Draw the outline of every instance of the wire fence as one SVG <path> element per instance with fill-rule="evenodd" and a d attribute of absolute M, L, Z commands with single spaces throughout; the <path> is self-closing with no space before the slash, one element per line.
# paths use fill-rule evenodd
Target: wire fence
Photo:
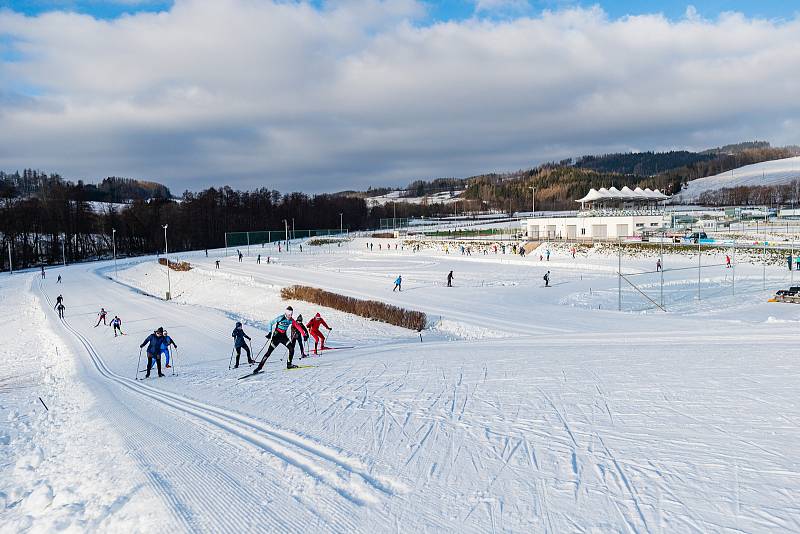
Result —
<path fill-rule="evenodd" d="M 339 229 L 315 229 L 295 230 L 291 229 L 258 231 L 234 232 L 225 232 L 225 241 L 226 255 L 229 248 L 241 249 L 245 250 L 244 254 L 249 255 L 251 247 L 256 247 L 263 248 L 267 245 L 272 244 L 281 244 L 288 249 L 292 246 L 292 241 L 302 240 L 317 237 L 324 237 L 333 236 L 342 237 L 347 235 L 347 230 Z"/>

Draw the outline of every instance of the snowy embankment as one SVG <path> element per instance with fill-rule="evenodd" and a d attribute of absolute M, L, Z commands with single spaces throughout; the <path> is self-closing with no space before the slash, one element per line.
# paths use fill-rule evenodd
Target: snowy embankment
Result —
<path fill-rule="evenodd" d="M 679 193 L 673 197 L 672 202 L 690 203 L 696 202 L 703 193 L 710 192 L 725 188 L 732 188 L 746 186 L 771 186 L 788 184 L 800 178 L 800 156 L 764 162 L 745 166 L 712 176 L 693 180 Z"/>
<path fill-rule="evenodd" d="M 145 477 L 131 459 L 114 430 L 112 422 L 101 417 L 102 407 L 98 407 L 92 394 L 76 376 L 76 353 L 53 331 L 56 321 L 51 310 L 43 309 L 29 285 L 39 286 L 33 275 L 2 276 L 0 296 L 6 315 L 1 318 L 3 374 L 0 385 L 0 532 L 102 531 L 153 532 L 163 523 L 161 513 L 164 504 L 157 500 Z"/>

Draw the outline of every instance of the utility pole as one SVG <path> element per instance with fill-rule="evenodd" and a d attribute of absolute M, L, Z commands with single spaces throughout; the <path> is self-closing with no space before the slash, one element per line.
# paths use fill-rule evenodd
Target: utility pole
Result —
<path fill-rule="evenodd" d="M 343 234 L 343 213 L 340 212 L 340 234 Z"/>
<path fill-rule="evenodd" d="M 9 264 L 10 274 L 13 274 L 13 267 L 11 249 L 11 243 L 9 239 L 8 246 L 8 254 Z"/>
<path fill-rule="evenodd" d="M 166 294 L 166 300 L 171 300 L 171 294 L 170 271 L 168 255 L 168 251 L 167 232 L 168 224 L 163 225 L 165 241 L 165 256 L 167 271 L 168 286 L 168 290 Z"/>
<path fill-rule="evenodd" d="M 117 269 L 117 263 L 116 256 L 115 239 L 116 229 L 112 229 L 112 250 L 114 262 L 115 272 L 115 278 L 116 280 L 118 276 Z"/>
<path fill-rule="evenodd" d="M 622 256 L 622 240 L 623 239 L 619 238 L 618 251 L 618 311 L 622 311 L 622 292 L 621 294 L 622 282 L 621 264 Z"/>
<path fill-rule="evenodd" d="M 536 187 L 530 186 L 529 187 L 532 191 L 532 216 L 535 216 L 535 197 Z"/>

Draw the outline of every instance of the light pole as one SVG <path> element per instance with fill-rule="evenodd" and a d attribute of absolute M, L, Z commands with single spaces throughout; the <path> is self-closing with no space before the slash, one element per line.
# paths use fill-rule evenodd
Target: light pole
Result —
<path fill-rule="evenodd" d="M 530 188 L 532 191 L 532 216 L 536 215 L 535 214 L 535 194 L 536 188 L 533 186 L 529 186 L 529 190 Z"/>
<path fill-rule="evenodd" d="M 170 300 L 171 296 L 170 269 L 169 264 L 168 253 L 168 249 L 167 232 L 168 224 L 163 225 L 165 241 L 165 257 L 167 270 L 168 286 L 168 290 L 166 294 L 166 300 Z"/>
<path fill-rule="evenodd" d="M 65 234 L 62 240 L 62 263 L 65 267 L 66 266 L 65 251 L 65 243 L 66 237 Z"/>
<path fill-rule="evenodd" d="M 11 241 L 9 240 L 7 244 L 8 244 L 8 254 L 9 264 L 10 274 L 13 274 L 13 265 L 12 260 L 11 245 Z"/>
<path fill-rule="evenodd" d="M 288 242 L 289 244 L 288 235 L 288 222 L 285 218 L 283 221 L 285 224 L 285 238 L 287 253 L 288 251 Z"/>
<path fill-rule="evenodd" d="M 343 234 L 343 213 L 340 212 L 339 214 L 340 216 L 340 234 Z"/>
<path fill-rule="evenodd" d="M 112 229 L 112 252 L 114 261 L 115 273 L 115 279 L 118 277 L 117 270 L 116 252 L 115 243 L 115 239 L 116 229 Z"/>
<path fill-rule="evenodd" d="M 295 218 L 292 218 L 292 239 L 293 241 L 296 237 L 295 228 Z"/>

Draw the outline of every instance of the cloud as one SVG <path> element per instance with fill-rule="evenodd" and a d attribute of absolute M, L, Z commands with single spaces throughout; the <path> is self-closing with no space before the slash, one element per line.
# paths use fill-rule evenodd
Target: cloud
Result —
<path fill-rule="evenodd" d="M 107 21 L 62 11 L 30 17 L 0 10 L 0 43 L 9 50 L 0 59 L 0 168 L 38 167 L 92 180 L 113 174 L 163 180 L 176 190 L 226 183 L 242 187 L 265 186 L 288 190 L 327 191 L 384 184 L 404 184 L 413 179 L 515 169 L 554 159 L 587 153 L 635 149 L 702 148 L 745 139 L 797 142 L 799 118 L 800 20 L 764 21 L 727 13 L 712 21 L 690 16 L 677 22 L 655 15 L 609 19 L 601 9 L 567 9 L 511 20 L 471 19 L 467 21 L 425 24 L 423 5 L 411 0 L 351 0 L 322 5 L 248 0 L 178 0 L 168 12 L 132 14 Z"/>

